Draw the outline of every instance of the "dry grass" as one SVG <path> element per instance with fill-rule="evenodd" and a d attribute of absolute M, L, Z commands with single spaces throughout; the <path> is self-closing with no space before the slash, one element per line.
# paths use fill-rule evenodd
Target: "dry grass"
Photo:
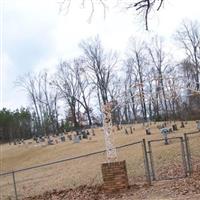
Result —
<path fill-rule="evenodd" d="M 23 172 L 16 173 L 17 189 L 20 196 L 28 196 L 37 194 L 55 188 L 60 189 L 68 187 L 75 187 L 82 184 L 94 184 L 101 183 L 101 163 L 106 161 L 106 154 L 100 154 L 80 159 L 45 167 Z M 79 144 L 75 144 L 71 141 L 68 141 L 54 145 L 38 146 L 34 143 L 30 145 L 29 144 L 13 146 L 15 145 L 2 145 L 2 153 L 0 162 L 2 163 L 1 173 L 7 171 L 19 169 L 57 160 L 65 158 L 84 154 L 104 149 L 103 129 L 96 129 L 95 131 L 96 135 L 90 140 L 82 140 Z M 119 150 L 118 153 L 119 160 L 126 159 L 129 178 L 131 183 L 145 179 L 143 155 L 141 144 L 127 147 Z M 155 164 L 155 169 L 158 170 L 174 163 L 181 164 L 181 158 L 180 143 L 176 141 L 171 141 L 170 145 L 163 145 L 163 142 L 153 144 L 153 152 Z M 140 124 L 134 125 L 135 130 L 133 133 L 128 135 L 124 134 L 124 128 L 120 131 L 114 130 L 114 138 L 116 146 L 133 142 L 139 141 L 144 138 L 148 140 L 155 139 L 161 139 L 162 136 L 156 126 L 159 124 L 152 124 L 151 127 L 152 135 L 146 135 L 144 127 Z M 12 176 L 1 177 L 0 183 L 2 198 L 14 195 L 13 194 Z M 180 129 L 180 122 L 177 122 L 179 130 L 175 133 L 171 133 L 170 137 L 181 136 L 186 132 L 190 132 L 196 130 L 196 126 L 195 122 L 189 122 L 184 129 Z M 199 141 L 195 138 L 191 140 L 191 150 L 196 159 L 200 158 Z"/>

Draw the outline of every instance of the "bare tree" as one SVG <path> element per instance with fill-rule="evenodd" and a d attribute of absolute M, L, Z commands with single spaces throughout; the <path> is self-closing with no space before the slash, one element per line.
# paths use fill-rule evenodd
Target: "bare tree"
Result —
<path fill-rule="evenodd" d="M 117 55 L 111 51 L 110 50 L 107 54 L 105 51 L 98 36 L 94 39 L 90 39 L 80 42 L 80 46 L 84 53 L 85 66 L 85 70 L 87 70 L 87 74 L 90 79 L 97 88 L 97 93 L 99 92 L 101 100 L 105 105 L 109 100 L 109 85 L 111 81 L 113 74 L 113 69 L 115 66 L 117 62 Z"/>
<path fill-rule="evenodd" d="M 51 132 L 56 133 L 58 129 L 58 124 L 57 97 L 57 92 L 52 90 L 50 87 L 47 72 L 36 74 L 31 75 L 29 74 L 25 76 L 19 78 L 17 82 L 17 85 L 21 87 L 27 92 L 33 106 L 33 108 L 35 115 L 36 126 L 35 126 L 37 134 L 49 134 L 49 132 Z"/>
<path fill-rule="evenodd" d="M 33 103 L 34 110 L 35 112 L 35 116 L 37 131 L 38 132 L 42 130 L 41 115 L 40 117 L 39 109 L 37 101 L 37 97 L 36 82 L 36 77 L 30 74 L 28 74 L 22 77 L 19 77 L 17 81 L 16 80 L 16 85 L 23 88 L 28 95 L 31 101 L 31 103 Z"/>
<path fill-rule="evenodd" d="M 151 62 L 154 67 L 156 71 L 157 77 L 156 76 L 157 82 L 157 93 L 158 93 L 157 97 L 159 96 L 162 104 L 163 101 L 164 103 L 164 108 L 166 116 L 167 118 L 168 116 L 168 108 L 167 99 L 165 91 L 164 78 L 164 74 L 168 68 L 169 66 L 169 64 L 166 59 L 167 58 L 163 48 L 163 42 L 161 38 L 159 38 L 156 36 L 149 45 L 148 47 L 148 51 L 150 56 Z M 162 95 L 162 96 L 160 95 L 161 93 Z"/>
<path fill-rule="evenodd" d="M 140 101 L 141 109 L 144 121 L 148 120 L 147 119 L 147 111 L 145 99 L 145 87 L 144 83 L 145 67 L 147 67 L 147 62 L 145 54 L 145 47 L 144 42 L 138 42 L 134 39 L 132 39 L 130 49 L 128 54 L 129 58 L 128 57 L 127 65 L 129 65 L 129 69 L 131 65 L 132 66 L 132 70 L 134 70 L 135 78 L 135 90 L 138 90 L 139 97 Z"/>
<path fill-rule="evenodd" d="M 76 127 L 80 126 L 79 125 L 77 118 L 77 99 L 79 99 L 80 95 L 79 85 L 78 80 L 77 80 L 75 75 L 74 70 L 73 62 L 69 61 L 63 61 L 65 62 L 61 62 L 58 68 L 58 70 L 52 83 L 56 87 L 59 92 L 59 96 L 66 101 L 66 102 L 70 109 L 70 113 L 72 118 L 73 125 Z"/>
<path fill-rule="evenodd" d="M 87 73 L 85 71 L 83 67 L 84 67 L 84 61 L 81 59 L 75 59 L 74 61 L 74 65 L 75 69 L 74 70 L 76 78 L 78 82 L 78 87 L 79 85 L 82 101 L 79 99 L 77 99 L 77 100 L 85 110 L 85 112 L 87 116 L 89 125 L 91 126 L 92 125 L 92 121 L 91 114 L 92 111 L 89 105 L 90 103 L 90 98 L 92 93 L 94 89 L 94 87 L 91 87 L 90 81 L 89 81 L 87 77 Z"/>
<path fill-rule="evenodd" d="M 148 19 L 149 15 L 154 8 L 155 8 L 155 10 L 159 11 L 164 1 L 165 0 L 130 0 L 123 2 L 125 1 L 115 0 L 117 1 L 112 1 L 113 5 L 110 6 L 115 7 L 116 7 L 116 5 L 120 6 L 121 4 L 128 10 L 132 9 L 134 8 L 137 12 L 138 10 L 138 15 L 142 15 L 144 18 L 146 30 L 148 30 L 149 26 L 148 25 Z M 104 0 L 79 0 L 79 1 L 83 8 L 87 7 L 85 5 L 89 2 L 91 9 L 88 20 L 91 21 L 92 18 L 96 8 L 100 6 L 102 9 L 103 7 L 104 17 L 106 16 L 106 11 L 108 10 L 109 4 L 108 6 L 108 1 Z M 72 2 L 72 0 L 64 0 L 58 3 L 60 3 L 60 12 L 63 12 L 68 13 L 70 9 Z"/>
<path fill-rule="evenodd" d="M 144 18 L 146 31 L 147 30 L 149 29 L 148 21 L 149 15 L 151 13 L 152 9 L 156 8 L 157 11 L 159 11 L 164 1 L 165 0 L 131 0 L 126 2 L 125 1 L 126 7 L 126 9 L 130 9 L 135 8 L 137 12 L 138 10 L 138 15 L 142 15 Z"/>
<path fill-rule="evenodd" d="M 196 83 L 196 90 L 199 90 L 200 88 L 199 80 L 200 72 L 200 64 L 199 66 L 200 58 L 200 26 L 198 22 L 196 21 L 183 21 L 179 29 L 176 31 L 175 38 L 182 46 L 183 50 L 184 49 L 187 56 L 188 61 L 191 63 L 190 67 L 193 72 L 194 80 Z"/>

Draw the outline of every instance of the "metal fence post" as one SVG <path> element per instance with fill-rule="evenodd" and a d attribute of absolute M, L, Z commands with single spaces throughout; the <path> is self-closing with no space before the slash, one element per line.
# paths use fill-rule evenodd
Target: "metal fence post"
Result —
<path fill-rule="evenodd" d="M 185 148 L 186 152 L 187 165 L 188 169 L 187 167 L 188 170 L 187 170 L 190 176 L 192 172 L 192 166 L 191 155 L 189 145 L 189 141 L 186 133 L 184 133 Z"/>
<path fill-rule="evenodd" d="M 17 190 L 16 185 L 15 174 L 13 170 L 12 175 L 13 179 L 13 183 L 14 187 L 15 195 L 16 200 L 18 200 Z"/>
<path fill-rule="evenodd" d="M 156 180 L 155 176 L 154 165 L 152 152 L 151 141 L 148 141 L 148 146 L 149 152 L 148 150 L 150 160 L 151 172 L 152 180 Z"/>
<path fill-rule="evenodd" d="M 182 156 L 183 166 L 184 168 L 185 176 L 187 176 L 187 165 L 185 151 L 184 146 L 184 142 L 182 137 L 180 138 L 181 146 Z"/>
<path fill-rule="evenodd" d="M 147 180 L 147 181 L 149 184 L 150 186 L 151 184 L 151 179 L 150 170 L 148 157 L 147 152 L 146 143 L 144 138 L 142 141 L 143 150 L 144 158 L 145 171 Z"/>

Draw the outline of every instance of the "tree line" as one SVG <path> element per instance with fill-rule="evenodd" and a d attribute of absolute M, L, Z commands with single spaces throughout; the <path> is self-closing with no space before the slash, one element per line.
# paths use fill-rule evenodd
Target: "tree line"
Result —
<path fill-rule="evenodd" d="M 200 26 L 198 22 L 188 21 L 184 21 L 174 35 L 176 42 L 185 52 L 185 57 L 182 61 L 176 60 L 173 56 L 173 52 L 170 53 L 166 51 L 164 40 L 157 36 L 153 37 L 149 42 L 139 40 L 135 38 L 131 38 L 129 42 L 129 47 L 122 59 L 115 51 L 104 48 L 99 36 L 82 41 L 79 45 L 82 51 L 81 55 L 73 59 L 67 59 L 59 63 L 55 73 L 42 72 L 35 74 L 28 74 L 18 79 L 17 85 L 25 90 L 30 100 L 31 106 L 28 108 L 24 108 L 12 112 L 4 108 L 0 114 L 0 123 L 1 131 L 5 140 L 13 138 L 28 138 L 34 135 L 40 135 L 57 134 L 62 131 L 86 126 L 101 125 L 102 121 L 101 106 L 112 101 L 113 109 L 112 115 L 114 124 L 125 123 L 172 120 L 191 120 L 199 118 L 200 110 L 200 97 L 199 93 L 200 89 L 199 81 L 200 69 L 199 63 L 200 59 Z"/>

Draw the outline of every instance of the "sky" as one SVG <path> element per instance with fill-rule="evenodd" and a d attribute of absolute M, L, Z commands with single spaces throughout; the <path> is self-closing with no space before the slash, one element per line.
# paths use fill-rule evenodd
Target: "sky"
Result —
<path fill-rule="evenodd" d="M 126 12 L 118 7 L 111 7 L 113 0 L 109 0 L 109 7 L 106 11 L 106 15 L 104 18 L 104 9 L 100 6 L 96 6 L 91 22 L 87 22 L 91 12 L 90 4 L 85 3 L 85 9 L 81 8 L 81 0 L 73 0 L 68 13 L 64 12 L 59 13 L 59 0 L 0 0 L 1 24 L 1 67 L 1 81 L 1 101 L 0 108 L 5 107 L 12 109 L 18 108 L 22 106 L 28 106 L 30 103 L 25 92 L 20 88 L 16 86 L 15 82 L 19 76 L 23 76 L 27 73 L 38 72 L 42 70 L 46 70 L 52 73 L 56 70 L 56 66 L 60 60 L 68 59 L 78 56 L 81 52 L 78 44 L 83 40 L 99 34 L 103 44 L 108 49 L 112 49 L 116 50 L 123 55 L 128 46 L 129 37 L 145 38 L 146 40 L 155 34 L 161 35 L 168 44 L 169 50 L 173 50 L 174 56 L 178 55 L 176 44 L 172 37 L 183 19 L 187 19 L 196 20 L 200 19 L 200 11 L 199 13 L 200 2 L 195 0 L 165 0 L 164 4 L 159 12 L 153 12 L 149 22 L 149 31 L 145 31 L 144 21 L 137 17 L 136 12 L 133 10 Z"/>

